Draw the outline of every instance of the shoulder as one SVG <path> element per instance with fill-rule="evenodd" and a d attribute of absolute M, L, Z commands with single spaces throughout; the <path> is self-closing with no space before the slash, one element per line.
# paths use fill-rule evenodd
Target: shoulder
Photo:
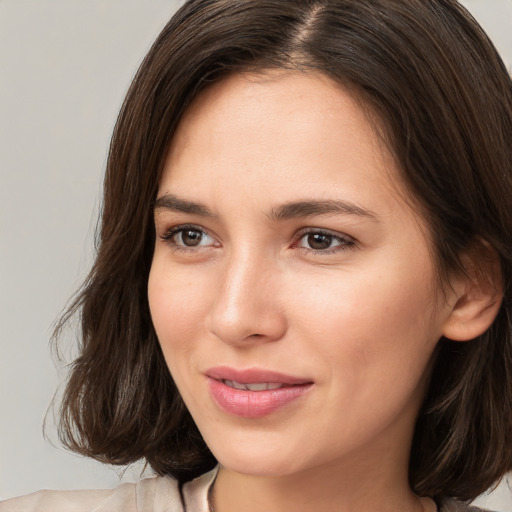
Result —
<path fill-rule="evenodd" d="M 175 512 L 182 512 L 181 497 L 177 482 L 171 478 L 163 477 L 155 477 L 142 480 L 134 484 L 123 484 L 114 489 L 108 490 L 54 491 L 41 491 L 25 496 L 4 501 L 0 503 L 0 512 L 158 512 L 162 511 Z"/>
<path fill-rule="evenodd" d="M 467 503 L 462 502 L 452 499 L 444 499 L 440 505 L 440 512 L 491 512 L 493 511 L 488 511 L 475 506 L 466 504 Z"/>

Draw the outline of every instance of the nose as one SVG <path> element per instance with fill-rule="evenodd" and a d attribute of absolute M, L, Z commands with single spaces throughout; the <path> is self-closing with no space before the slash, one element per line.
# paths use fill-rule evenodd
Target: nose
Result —
<path fill-rule="evenodd" d="M 220 273 L 211 309 L 206 320 L 209 331 L 225 343 L 235 346 L 243 346 L 251 344 L 278 340 L 285 334 L 287 327 L 286 317 L 281 299 L 279 271 L 275 262 L 264 258 L 259 258 L 253 254 L 246 253 L 232 256 L 225 264 L 225 270 Z"/>

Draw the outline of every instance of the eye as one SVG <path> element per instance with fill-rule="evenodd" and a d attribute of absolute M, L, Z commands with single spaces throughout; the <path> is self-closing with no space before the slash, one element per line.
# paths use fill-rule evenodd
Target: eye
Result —
<path fill-rule="evenodd" d="M 318 230 L 316 231 L 310 231 L 302 234 L 298 240 L 297 247 L 319 252 L 329 253 L 338 250 L 343 250 L 355 246 L 355 242 L 351 237 L 324 231 Z"/>
<path fill-rule="evenodd" d="M 168 231 L 161 237 L 164 241 L 177 248 L 188 249 L 192 249 L 198 247 L 212 246 L 215 244 L 215 240 L 210 235 L 200 228 L 195 226 L 176 226 Z"/>

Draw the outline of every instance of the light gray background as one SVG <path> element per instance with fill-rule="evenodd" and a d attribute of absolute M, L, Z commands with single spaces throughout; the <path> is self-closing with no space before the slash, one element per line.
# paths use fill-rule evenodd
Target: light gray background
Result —
<path fill-rule="evenodd" d="M 0 0 L 0 361 L 0 499 L 44 488 L 79 488 L 116 486 L 120 478 L 114 470 L 71 454 L 59 448 L 49 414 L 51 444 L 41 436 L 42 423 L 55 391 L 64 378 L 65 368 L 56 369 L 48 344 L 52 323 L 87 272 L 92 256 L 92 238 L 108 144 L 117 113 L 132 76 L 152 41 L 181 2 L 175 0 Z M 510 68 L 512 63 L 512 0 L 464 0 L 465 4 L 489 32 Z M 512 512 L 512 491 L 504 483 L 492 494 L 482 499 L 481 504 L 503 512 Z M 136 480 L 141 467 L 125 472 L 124 480 Z"/>

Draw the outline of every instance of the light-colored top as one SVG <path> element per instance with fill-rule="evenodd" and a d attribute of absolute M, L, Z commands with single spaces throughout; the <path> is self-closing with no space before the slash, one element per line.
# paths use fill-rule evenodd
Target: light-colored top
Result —
<path fill-rule="evenodd" d="M 181 492 L 177 480 L 167 477 L 156 477 L 144 479 L 136 483 L 125 483 L 111 490 L 48 491 L 44 490 L 25 496 L 4 501 L 0 503 L 0 512 L 186 512 L 209 512 L 208 499 L 208 490 L 215 478 L 218 468 L 182 485 Z"/>
<path fill-rule="evenodd" d="M 209 512 L 208 497 L 208 491 L 217 474 L 218 466 L 211 471 L 183 485 L 181 490 L 176 480 L 168 477 L 155 477 L 145 479 L 133 484 L 123 484 L 112 490 L 51 491 L 41 491 L 25 496 L 4 501 L 0 503 L 0 512 Z M 442 504 L 440 512 L 485 512 L 480 509 L 452 500 L 447 500 Z"/>

